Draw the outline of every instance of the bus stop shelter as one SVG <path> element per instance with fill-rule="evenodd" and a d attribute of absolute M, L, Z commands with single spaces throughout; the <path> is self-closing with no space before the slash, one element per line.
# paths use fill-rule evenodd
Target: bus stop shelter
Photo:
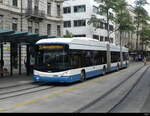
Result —
<path fill-rule="evenodd" d="M 1 52 L 0 57 L 1 55 L 0 60 L 0 68 L 3 69 L 3 67 L 2 63 L 4 60 L 3 55 L 4 53 L 3 46 L 6 42 L 9 43 L 10 43 L 10 69 L 9 73 L 10 71 L 10 76 L 14 75 L 13 74 L 13 58 L 14 52 L 13 48 L 16 48 L 17 45 L 17 49 L 16 49 L 18 52 L 17 56 L 18 58 L 18 71 L 20 76 L 22 74 L 21 65 L 21 56 L 22 58 L 21 54 L 22 50 L 21 52 L 21 47 L 22 45 L 26 45 L 26 61 L 27 65 L 30 65 L 30 47 L 32 47 L 35 43 L 37 41 L 41 39 L 50 38 L 56 38 L 56 36 L 44 35 L 39 34 L 35 33 L 24 32 L 8 30 L 0 30 L 0 54 Z M 27 75 L 29 75 L 29 70 L 26 71 Z M 1 74 L 2 76 L 4 75 L 2 74 Z"/>

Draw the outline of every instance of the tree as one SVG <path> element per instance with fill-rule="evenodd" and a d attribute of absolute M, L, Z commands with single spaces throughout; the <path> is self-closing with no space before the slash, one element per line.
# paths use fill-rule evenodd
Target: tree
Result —
<path fill-rule="evenodd" d="M 113 32 L 115 31 L 119 31 L 120 35 L 120 55 L 121 67 L 122 65 L 123 60 L 122 51 L 122 33 L 126 31 L 133 31 L 134 29 L 131 19 L 131 17 L 128 11 L 127 12 L 127 8 L 128 4 L 124 1 L 126 0 L 103 0 L 103 3 L 99 5 L 97 14 L 102 15 L 106 14 L 104 15 L 106 15 L 107 22 L 106 20 L 107 24 L 107 33 L 108 39 L 109 37 L 112 32 L 110 32 L 109 27 L 109 22 L 111 21 L 117 24 L 116 28 Z M 91 23 L 89 24 L 93 23 L 93 25 L 97 28 L 95 29 L 99 28 L 98 22 L 99 23 L 100 21 L 104 21 L 104 19 L 100 19 L 95 16 L 97 15 L 93 15 L 89 22 Z M 112 15 L 111 15 L 110 11 L 113 11 L 115 15 L 116 16 Z M 98 1 L 100 0 L 96 0 Z"/>
<path fill-rule="evenodd" d="M 148 14 L 146 10 L 144 8 L 145 5 L 148 4 L 147 0 L 136 0 L 135 3 L 135 7 L 134 12 L 136 15 L 134 24 L 136 25 L 136 37 L 137 35 L 136 42 L 136 50 L 137 52 L 139 48 L 138 44 L 139 42 L 139 38 L 140 34 L 139 36 L 140 31 L 142 28 L 143 22 L 144 24 L 147 20 Z"/>
<path fill-rule="evenodd" d="M 67 29 L 66 31 L 66 35 L 62 36 L 65 38 L 72 38 L 73 36 L 72 32 L 71 34 Z"/>
<path fill-rule="evenodd" d="M 96 14 L 99 15 L 107 16 L 106 17 L 106 19 L 102 18 L 97 18 L 97 16 L 96 15 L 92 15 L 92 16 L 88 23 L 91 24 L 93 24 L 96 29 L 100 28 L 100 22 L 105 23 L 107 28 L 107 37 L 110 43 L 110 40 L 111 42 L 109 35 L 110 37 L 111 32 L 112 33 L 109 28 L 110 21 L 113 21 L 114 17 L 112 14 L 113 13 L 110 13 L 114 8 L 116 4 L 116 1 L 118 0 L 103 0 L 103 3 L 98 6 L 97 9 L 98 9 Z M 99 3 L 102 1 L 100 0 L 94 0 Z"/>
<path fill-rule="evenodd" d="M 142 43 L 142 51 L 144 51 L 144 45 L 145 47 L 150 44 L 150 24 L 146 23 L 147 24 L 143 26 L 141 31 L 140 32 L 140 37 L 142 41 L 141 45 Z"/>
<path fill-rule="evenodd" d="M 117 25 L 118 30 L 120 35 L 120 55 L 121 67 L 123 62 L 122 49 L 122 41 L 123 37 L 122 39 L 123 35 L 122 37 L 123 32 L 135 31 L 134 30 L 134 28 L 131 17 L 129 13 L 127 8 L 128 4 L 123 0 L 117 0 L 117 3 L 115 9 L 114 8 L 115 14 L 115 21 Z"/>

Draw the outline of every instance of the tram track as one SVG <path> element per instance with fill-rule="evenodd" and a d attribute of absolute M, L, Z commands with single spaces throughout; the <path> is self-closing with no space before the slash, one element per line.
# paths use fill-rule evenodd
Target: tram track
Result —
<path fill-rule="evenodd" d="M 100 96 L 96 99 L 84 106 L 74 112 L 75 113 L 79 113 L 83 112 L 88 109 L 92 106 L 96 104 L 98 102 L 102 100 L 106 97 L 110 95 L 112 93 L 117 89 L 120 87 L 131 78 L 138 72 L 142 69 L 143 69 L 144 66 L 141 67 L 136 70 L 136 71 L 131 74 L 118 84 L 106 92 L 104 94 Z M 122 100 L 123 102 L 125 98 L 130 94 L 133 89 L 138 83 L 142 78 L 143 77 L 145 72 L 150 68 L 150 66 L 148 66 L 139 77 L 133 85 L 128 91 L 127 94 L 124 95 L 119 101 L 120 102 L 118 102 L 109 109 L 106 111 L 109 113 L 113 112 L 122 102 Z"/>
<path fill-rule="evenodd" d="M 108 110 L 108 113 L 111 113 L 115 111 L 127 97 L 137 85 L 141 80 L 144 76 L 146 72 L 147 72 L 150 67 L 149 65 L 146 69 L 140 76 L 132 86 L 129 90 L 124 96 L 125 97 L 121 97 L 123 98 L 118 101 L 120 102 L 118 102 L 114 105 L 111 107 L 112 108 Z"/>
<path fill-rule="evenodd" d="M 28 82 L 30 83 L 26 83 L 14 85 L 8 86 L 0 87 L 0 90 L 12 88 L 18 87 L 26 85 L 36 84 L 38 82 Z"/>
<path fill-rule="evenodd" d="M 23 88 L 24 85 L 29 85 L 33 87 L 28 87 L 21 89 L 15 90 L 17 89 L 10 91 L 7 90 L 6 92 L 0 92 L 0 95 L 3 95 L 17 92 L 21 91 L 28 90 L 36 88 L 38 88 L 47 84 L 48 83 L 42 84 L 40 84 L 36 86 L 33 86 L 34 81 L 33 83 L 28 84 L 30 83 L 22 85 Z M 18 87 L 16 88 L 21 87 L 21 85 L 17 86 L 14 86 L 14 88 Z M 9 87 L 10 88 L 7 88 L 8 89 L 13 89 Z M 5 88 L 2 89 L 6 89 L 6 88 Z"/>
<path fill-rule="evenodd" d="M 37 92 L 46 90 L 51 89 L 57 86 L 54 86 L 56 85 L 50 86 L 48 84 L 49 83 L 44 83 L 40 84 L 36 85 L 38 86 L 29 87 L 21 89 L 15 90 L 17 89 L 15 89 L 11 91 L 1 92 L 0 95 L 0 100 L 2 100 L 6 99 L 20 96 L 28 94 L 35 93 Z M 17 86 L 14 86 L 12 87 L 14 88 L 26 85 L 31 85 L 36 84 L 36 82 L 32 82 L 32 83 L 25 84 Z M 5 87 L 1 88 L 0 89 L 0 90 L 8 88 L 6 89 L 12 89 L 11 87 L 13 86 L 9 86 L 10 87 L 3 88 Z M 46 86 L 48 85 L 48 86 L 49 87 L 44 87 Z"/>

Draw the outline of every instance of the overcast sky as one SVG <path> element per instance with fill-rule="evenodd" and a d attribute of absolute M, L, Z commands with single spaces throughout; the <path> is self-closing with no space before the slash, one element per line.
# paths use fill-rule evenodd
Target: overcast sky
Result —
<path fill-rule="evenodd" d="M 150 5 L 149 5 L 145 5 L 147 6 L 143 7 L 146 9 L 150 16 Z M 127 2 L 133 6 L 134 6 L 134 1 L 136 0 L 126 0 Z M 149 1 L 149 4 L 150 4 L 150 1 L 150 0 L 147 0 L 148 3 Z"/>

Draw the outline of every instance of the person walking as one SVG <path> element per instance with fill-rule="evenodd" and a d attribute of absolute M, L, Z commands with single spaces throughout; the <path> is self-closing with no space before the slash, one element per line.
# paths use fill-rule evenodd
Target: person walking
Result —
<path fill-rule="evenodd" d="M 147 62 L 147 61 L 146 57 L 145 56 L 143 60 L 144 64 L 145 66 Z"/>

